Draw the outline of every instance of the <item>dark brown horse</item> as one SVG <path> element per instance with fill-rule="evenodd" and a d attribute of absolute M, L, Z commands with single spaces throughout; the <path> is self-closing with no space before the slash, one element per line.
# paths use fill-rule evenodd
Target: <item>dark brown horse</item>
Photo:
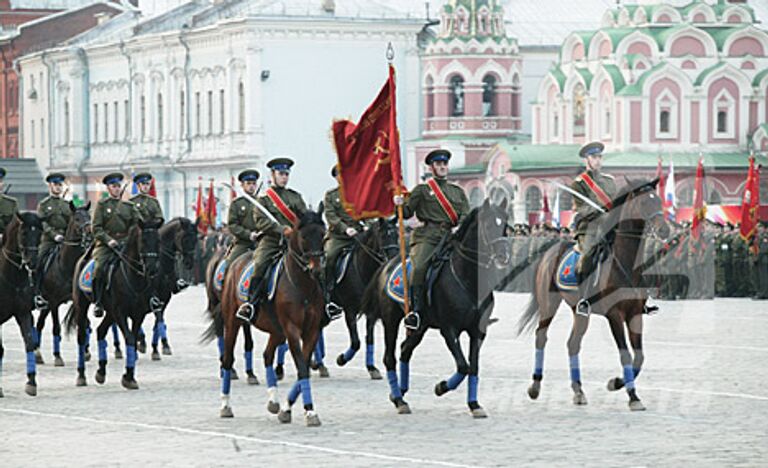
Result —
<path fill-rule="evenodd" d="M 625 386 L 629 397 L 630 410 L 645 410 L 635 390 L 635 380 L 640 373 L 644 357 L 642 347 L 643 312 L 647 294 L 643 279 L 643 268 L 636 267 L 642 258 L 641 246 L 647 226 L 652 226 L 663 237 L 668 236 L 668 228 L 663 218 L 661 200 L 656 194 L 657 179 L 650 182 L 627 181 L 627 185 L 613 203 L 613 209 L 602 217 L 600 232 L 603 238 L 615 238 L 611 246 L 605 246 L 599 255 L 606 258 L 586 280 L 595 281 L 597 293 L 590 299 L 593 313 L 606 316 L 620 355 L 623 377 L 611 379 L 608 384 L 609 390 L 617 390 Z M 568 290 L 558 286 L 556 280 L 560 263 L 574 243 L 564 242 L 550 248 L 543 256 L 536 269 L 534 290 L 526 310 L 520 320 L 518 334 L 530 329 L 537 323 L 535 345 L 535 362 L 532 385 L 528 389 L 529 398 L 535 399 L 539 396 L 543 374 L 544 351 L 547 340 L 547 330 L 563 300 L 573 311 L 574 322 L 568 342 L 572 390 L 574 404 L 585 405 L 587 400 L 582 388 L 579 358 L 582 340 L 589 323 L 589 316 L 576 314 L 576 305 L 580 297 L 577 289 Z M 633 352 L 628 351 L 626 339 L 628 333 Z"/>
<path fill-rule="evenodd" d="M 35 351 L 36 359 L 38 364 L 44 364 L 40 346 L 46 318 L 50 313 L 53 323 L 53 347 L 54 365 L 59 368 L 65 365 L 60 353 L 61 331 L 61 324 L 59 318 L 59 306 L 70 301 L 72 297 L 72 279 L 77 262 L 90 246 L 92 242 L 90 208 L 91 204 L 89 200 L 84 206 L 77 207 L 70 201 L 70 208 L 72 212 L 61 246 L 55 250 L 47 261 L 49 266 L 41 281 L 41 291 L 48 304 L 39 314 L 36 327 L 37 347 Z"/>
<path fill-rule="evenodd" d="M 323 269 L 323 240 L 325 228 L 321 215 L 311 210 L 301 214 L 298 222 L 287 239 L 287 250 L 283 257 L 284 269 L 277 280 L 275 295 L 272 301 L 261 301 L 258 312 L 251 323 L 270 336 L 264 351 L 264 356 L 269 396 L 268 411 L 277 415 L 280 422 L 287 423 L 291 421 L 291 407 L 301 393 L 305 411 L 305 421 L 308 426 L 320 426 L 320 419 L 314 410 L 309 379 L 309 362 L 322 328 L 328 321 L 324 308 L 323 294 L 318 279 Z M 237 333 L 241 326 L 234 313 L 242 303 L 238 297 L 239 280 L 242 271 L 250 259 L 246 256 L 241 256 L 229 268 L 222 293 L 221 312 L 224 322 L 224 343 L 221 417 L 233 417 L 230 401 L 230 374 L 234 359 L 233 352 Z M 281 409 L 277 399 L 277 379 L 273 367 L 274 356 L 277 346 L 287 340 L 299 377 L 287 395 L 285 406 Z"/>
<path fill-rule="evenodd" d="M 34 353 L 35 344 L 32 312 L 33 308 L 33 291 L 34 269 L 37 264 L 38 248 L 42 232 L 42 222 L 36 213 L 25 212 L 15 215 L 5 228 L 0 255 L 0 301 L 3 305 L 0 309 L 0 326 L 11 318 L 15 319 L 20 328 L 26 349 L 27 379 L 24 391 L 31 396 L 37 396 L 36 374 L 36 365 Z M 2 375 L 2 364 L 4 350 L 0 336 L 0 378 Z M 0 397 L 3 397 L 2 384 L 0 380 Z"/>

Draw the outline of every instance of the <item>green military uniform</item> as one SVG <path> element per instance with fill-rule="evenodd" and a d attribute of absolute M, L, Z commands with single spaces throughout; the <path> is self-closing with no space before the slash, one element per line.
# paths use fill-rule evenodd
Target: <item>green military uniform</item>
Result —
<path fill-rule="evenodd" d="M 328 229 L 327 240 L 324 246 L 327 267 L 326 278 L 329 281 L 333 281 L 337 261 L 342 252 L 346 249 L 354 245 L 354 239 L 346 234 L 347 228 L 353 228 L 357 229 L 358 224 L 343 208 L 338 187 L 326 192 L 324 199 L 324 206 L 325 216 L 328 223 Z"/>
<path fill-rule="evenodd" d="M 734 290 L 733 293 L 735 297 L 751 297 L 753 293 L 752 277 L 749 273 L 750 269 L 750 260 L 749 245 L 743 240 L 738 232 L 733 237 L 732 245 L 733 251 L 733 270 L 739 277 L 738 281 L 733 281 Z"/>
<path fill-rule="evenodd" d="M 151 221 L 162 220 L 164 219 L 161 206 L 156 198 L 150 195 L 139 193 L 131 198 L 130 201 L 135 207 L 139 214 L 141 220 L 145 222 Z"/>
<path fill-rule="evenodd" d="M 757 234 L 758 252 L 756 262 L 757 278 L 756 299 L 768 299 L 768 229 L 764 229 Z"/>
<path fill-rule="evenodd" d="M 234 241 L 227 254 L 226 259 L 230 264 L 242 255 L 254 248 L 254 242 L 252 235 L 257 229 L 254 214 L 255 208 L 251 201 L 244 195 L 239 197 L 232 201 L 229 208 L 227 225 L 232 237 Z M 258 171 L 249 169 L 243 171 L 238 175 L 238 179 L 241 183 L 250 182 L 256 182 L 260 175 Z"/>
<path fill-rule="evenodd" d="M 4 194 L 0 194 L 0 234 L 4 233 L 6 227 L 11 221 L 15 215 L 19 212 L 18 207 L 18 203 L 16 199 L 12 197 L 8 196 Z"/>
<path fill-rule="evenodd" d="M 599 211 L 578 197 L 573 197 L 573 208 L 576 218 L 576 227 L 574 235 L 578 243 L 582 253 L 586 253 L 594 245 L 597 223 L 592 223 L 593 220 L 600 215 Z M 615 182 L 613 176 L 588 170 L 585 172 L 602 190 L 609 198 L 613 199 L 617 192 Z M 582 174 L 578 176 L 570 186 L 573 190 L 594 202 L 599 206 L 607 209 L 603 203 L 585 181 Z"/>
<path fill-rule="evenodd" d="M 48 196 L 39 203 L 37 208 L 37 212 L 43 224 L 43 233 L 41 243 L 41 258 L 44 258 L 49 250 L 57 244 L 55 240 L 57 235 L 64 235 L 72 216 L 72 210 L 69 203 L 60 197 Z"/>

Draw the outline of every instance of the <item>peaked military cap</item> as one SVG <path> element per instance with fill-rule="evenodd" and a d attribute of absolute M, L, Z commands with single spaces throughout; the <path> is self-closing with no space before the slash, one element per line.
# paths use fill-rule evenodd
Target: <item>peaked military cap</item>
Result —
<path fill-rule="evenodd" d="M 283 157 L 279 157 L 271 160 L 267 163 L 267 167 L 274 171 L 289 172 L 291 168 L 294 164 L 294 161 L 289 158 Z"/>
<path fill-rule="evenodd" d="M 428 165 L 432 164 L 433 162 L 442 161 L 449 161 L 452 155 L 449 150 L 443 149 L 437 149 L 432 151 L 427 155 L 424 162 Z"/>
<path fill-rule="evenodd" d="M 152 177 L 153 176 L 149 173 L 138 173 L 140 174 L 136 174 L 133 178 L 133 182 L 136 183 L 147 183 L 151 181 Z"/>
<path fill-rule="evenodd" d="M 605 147 L 603 143 L 599 142 L 591 142 L 582 147 L 579 152 L 579 156 L 582 158 L 585 158 L 589 156 L 602 155 Z"/>
<path fill-rule="evenodd" d="M 59 183 L 63 182 L 66 178 L 65 174 L 59 173 L 51 173 L 46 177 L 45 181 L 48 183 Z"/>
<path fill-rule="evenodd" d="M 106 185 L 114 184 L 116 183 L 120 183 L 124 180 L 124 176 L 122 173 L 116 172 L 115 173 L 111 173 L 106 175 L 102 180 L 102 182 Z"/>
<path fill-rule="evenodd" d="M 259 179 L 260 175 L 258 171 L 253 169 L 248 169 L 239 173 L 238 178 L 239 182 L 251 181 L 255 181 Z"/>
<path fill-rule="evenodd" d="M 331 173 L 332 177 L 337 177 L 339 173 L 338 169 L 338 165 L 334 165 L 332 168 Z"/>

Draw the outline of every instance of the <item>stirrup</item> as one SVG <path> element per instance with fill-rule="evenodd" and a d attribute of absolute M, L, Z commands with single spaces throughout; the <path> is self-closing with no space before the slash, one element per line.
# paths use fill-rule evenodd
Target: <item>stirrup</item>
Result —
<path fill-rule="evenodd" d="M 650 304 L 652 305 L 644 304 L 643 307 L 643 314 L 650 315 L 652 315 L 660 309 L 657 305 Z"/>
<path fill-rule="evenodd" d="M 104 316 L 105 312 L 103 306 L 100 304 L 95 304 L 94 313 L 94 317 L 96 318 L 100 318 Z"/>
<path fill-rule="evenodd" d="M 42 309 L 48 306 L 48 302 L 42 295 L 38 294 L 36 295 L 35 295 L 33 299 L 34 303 L 36 309 Z"/>
<path fill-rule="evenodd" d="M 408 329 L 413 330 L 417 330 L 420 326 L 420 316 L 416 311 L 411 311 L 405 317 L 404 322 L 404 326 Z"/>
<path fill-rule="evenodd" d="M 586 299 L 580 299 L 576 306 L 576 314 L 587 317 L 591 314 L 591 306 L 590 302 Z"/>
<path fill-rule="evenodd" d="M 245 302 L 240 306 L 236 312 L 236 317 L 242 320 L 249 322 L 252 320 L 255 312 L 255 307 L 249 302 Z"/>
<path fill-rule="evenodd" d="M 190 286 L 190 283 L 185 280 L 186 279 L 180 278 L 176 280 L 176 286 L 178 290 L 179 291 L 183 290 Z"/>
<path fill-rule="evenodd" d="M 152 296 L 149 301 L 150 310 L 152 313 L 156 313 L 162 311 L 163 306 L 165 305 L 163 301 L 162 301 L 156 296 Z"/>
<path fill-rule="evenodd" d="M 337 304 L 329 300 L 325 307 L 325 311 L 330 320 L 332 321 L 339 318 L 344 313 L 344 309 Z"/>

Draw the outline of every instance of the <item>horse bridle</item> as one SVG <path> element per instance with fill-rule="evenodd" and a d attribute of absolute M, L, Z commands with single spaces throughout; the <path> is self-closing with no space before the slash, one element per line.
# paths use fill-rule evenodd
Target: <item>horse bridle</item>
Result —
<path fill-rule="evenodd" d="M 386 262 L 388 258 L 387 252 L 390 250 L 399 250 L 399 245 L 395 243 L 387 244 L 380 246 L 378 251 L 372 248 L 367 246 L 358 236 L 353 237 L 353 239 L 356 242 L 356 246 L 361 249 L 376 262 L 380 265 Z M 372 228 L 369 232 L 373 232 Z"/>
<path fill-rule="evenodd" d="M 61 243 L 64 245 L 76 247 L 77 246 L 81 247 L 83 250 L 87 250 L 88 247 L 92 241 L 86 234 L 86 228 L 91 225 L 91 219 L 87 219 L 82 223 L 76 226 L 77 230 L 80 234 L 79 238 L 66 239 Z"/>
<path fill-rule="evenodd" d="M 459 255 L 466 260 L 477 264 L 477 266 L 486 270 L 491 268 L 500 256 L 495 251 L 495 246 L 507 243 L 507 239 L 503 236 L 499 237 L 491 241 L 486 231 L 484 223 L 478 220 L 479 231 L 482 242 L 487 245 L 490 253 L 485 252 L 480 249 L 475 250 L 464 246 L 454 237 L 453 242 Z M 504 264 L 509 263 L 509 254 L 504 254 Z M 478 256 L 476 261 L 470 256 L 474 254 Z M 484 261 L 480 259 L 488 258 Z M 477 214 L 479 219 L 480 213 Z"/>

